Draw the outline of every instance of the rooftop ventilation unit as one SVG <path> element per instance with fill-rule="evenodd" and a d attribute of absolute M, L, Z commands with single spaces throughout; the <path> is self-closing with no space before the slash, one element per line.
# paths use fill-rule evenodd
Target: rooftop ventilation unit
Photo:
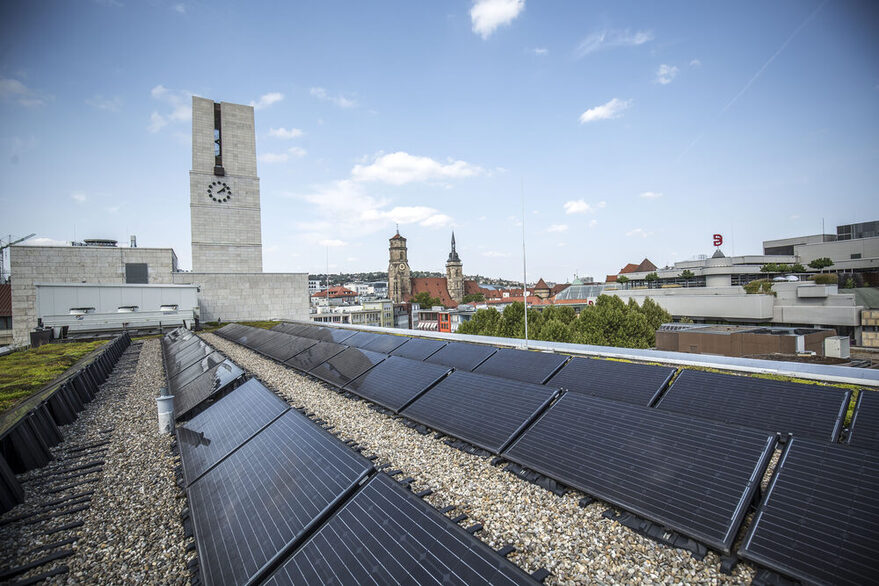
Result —
<path fill-rule="evenodd" d="M 74 245 L 85 246 L 117 247 L 117 241 L 110 239 L 84 239 L 82 243 L 74 243 Z"/>

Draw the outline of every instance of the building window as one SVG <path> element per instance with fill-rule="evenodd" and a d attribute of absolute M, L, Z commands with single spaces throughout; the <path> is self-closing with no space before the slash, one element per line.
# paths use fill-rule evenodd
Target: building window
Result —
<path fill-rule="evenodd" d="M 862 254 L 860 253 L 854 253 L 850 255 L 850 259 L 860 259 L 862 258 Z"/>
<path fill-rule="evenodd" d="M 221 105 L 215 102 L 214 107 L 214 143 L 215 167 L 223 167 L 222 158 L 222 147 L 221 124 Z"/>
<path fill-rule="evenodd" d="M 148 284 L 148 263 L 125 263 L 125 282 L 128 284 Z"/>

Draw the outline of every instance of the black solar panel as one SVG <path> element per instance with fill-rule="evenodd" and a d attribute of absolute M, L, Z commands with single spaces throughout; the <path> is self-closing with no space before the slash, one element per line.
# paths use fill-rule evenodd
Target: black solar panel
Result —
<path fill-rule="evenodd" d="M 349 348 L 311 369 L 308 373 L 340 388 L 345 385 L 385 359 L 387 355 L 356 348 Z"/>
<path fill-rule="evenodd" d="M 227 387 L 244 374 L 243 370 L 229 360 L 225 361 L 207 370 L 174 392 L 174 398 L 175 416 L 178 420 L 185 417 L 190 411 L 206 400 Z"/>
<path fill-rule="evenodd" d="M 460 371 L 455 371 L 404 409 L 402 415 L 496 454 L 549 403 L 558 391 L 544 386 Z"/>
<path fill-rule="evenodd" d="M 235 323 L 230 323 L 220 328 L 213 333 L 230 340 L 234 340 L 241 335 L 247 330 L 247 326 Z"/>
<path fill-rule="evenodd" d="M 186 484 L 188 485 L 291 407 L 255 379 L 251 379 L 177 429 L 177 436 Z"/>
<path fill-rule="evenodd" d="M 355 334 L 357 330 L 351 330 L 323 327 L 304 328 L 299 335 L 321 341 L 328 342 L 341 343 Z"/>
<path fill-rule="evenodd" d="M 374 333 L 361 331 L 355 333 L 345 340 L 345 345 L 360 348 L 366 348 L 369 343 L 376 339 L 379 335 Z"/>
<path fill-rule="evenodd" d="M 279 332 L 280 337 L 275 340 L 261 346 L 259 352 L 280 362 L 283 362 L 316 344 L 318 341 L 308 338 L 304 338 L 287 334 L 283 334 Z"/>
<path fill-rule="evenodd" d="M 303 334 L 302 332 L 312 329 L 312 326 L 308 326 L 299 324 L 281 323 L 271 328 L 273 331 L 277 331 L 291 335 L 302 336 Z"/>
<path fill-rule="evenodd" d="M 212 347 L 205 342 L 199 339 L 198 341 L 185 347 L 181 350 L 177 351 L 166 361 L 167 365 L 167 372 L 169 376 L 173 377 L 189 366 L 201 360 L 215 351 Z"/>
<path fill-rule="evenodd" d="M 226 360 L 225 356 L 221 353 L 217 351 L 213 351 L 212 353 L 183 369 L 175 375 L 170 376 L 169 385 L 171 393 L 174 394 L 180 389 L 206 372 Z"/>
<path fill-rule="evenodd" d="M 742 557 L 808 584 L 845 584 L 860 585 L 877 582 L 876 553 L 879 549 L 879 452 L 794 438 L 779 462 L 776 472 L 739 552 Z"/>
<path fill-rule="evenodd" d="M 858 400 L 851 425 L 848 443 L 854 446 L 875 450 L 879 450 L 879 392 L 867 390 L 860 390 Z"/>
<path fill-rule="evenodd" d="M 388 334 L 379 334 L 377 338 L 364 347 L 365 349 L 386 354 L 390 353 L 398 348 L 408 342 L 412 338 Z"/>
<path fill-rule="evenodd" d="M 537 384 L 543 384 L 568 360 L 569 356 L 543 352 L 501 348 L 472 371 L 476 373 L 500 377 Z"/>
<path fill-rule="evenodd" d="M 730 426 L 576 393 L 566 393 L 503 453 L 504 457 L 703 543 L 727 554 L 777 442 L 775 435 L 746 428 Z"/>
<path fill-rule="evenodd" d="M 424 360 L 445 346 L 448 342 L 419 338 L 413 338 L 389 353 L 393 355 L 416 360 Z"/>
<path fill-rule="evenodd" d="M 498 350 L 494 347 L 458 342 L 451 342 L 427 358 L 427 362 L 442 364 L 456 368 L 458 370 L 471 371 L 474 369 L 486 359 Z"/>
<path fill-rule="evenodd" d="M 423 392 L 449 373 L 450 367 L 423 362 L 395 356 L 390 357 L 347 385 L 343 388 L 397 413 Z"/>
<path fill-rule="evenodd" d="M 549 386 L 566 389 L 570 391 L 622 401 L 645 406 L 650 406 L 665 387 L 676 369 L 672 367 L 640 364 L 593 358 L 584 358 L 576 357 L 563 366 L 561 370 L 546 383 Z"/>
<path fill-rule="evenodd" d="M 259 339 L 249 345 L 249 349 L 262 353 L 262 348 L 273 343 L 279 340 L 283 340 L 289 338 L 289 334 L 284 333 L 271 330 L 263 330 L 264 335 Z"/>
<path fill-rule="evenodd" d="M 191 345 L 196 344 L 202 340 L 199 337 L 191 333 L 188 334 L 190 335 L 178 337 L 175 341 L 171 342 L 163 341 L 163 351 L 166 358 L 174 355 L 179 352 L 183 351 Z"/>
<path fill-rule="evenodd" d="M 273 586 L 296 584 L 393 584 L 494 585 L 537 584 L 533 579 L 516 566 L 392 480 L 386 474 L 377 474 L 293 554 L 266 583 Z"/>
<path fill-rule="evenodd" d="M 199 556 L 202 581 L 207 584 L 242 584 L 256 575 L 273 556 L 294 546 L 308 526 L 328 514 L 335 505 L 343 500 L 372 469 L 372 464 L 295 410 L 287 412 L 188 487 L 189 502 Z"/>
<path fill-rule="evenodd" d="M 814 384 L 797 383 L 684 369 L 656 405 L 658 409 L 689 414 L 733 424 L 820 440 L 836 442 L 842 427 L 851 392 L 845 389 Z"/>
<path fill-rule="evenodd" d="M 238 337 L 236 342 L 250 349 L 254 349 L 267 342 L 274 333 L 262 328 L 252 327 L 244 334 Z"/>
<path fill-rule="evenodd" d="M 343 351 L 347 347 L 342 345 L 328 342 L 318 342 L 308 348 L 283 362 L 287 365 L 302 371 L 308 372 L 313 368 L 328 359 Z"/>

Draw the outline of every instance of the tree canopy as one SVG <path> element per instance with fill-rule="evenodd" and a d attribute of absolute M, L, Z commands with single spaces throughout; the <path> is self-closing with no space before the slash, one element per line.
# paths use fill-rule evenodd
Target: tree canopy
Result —
<path fill-rule="evenodd" d="M 830 258 L 826 257 L 821 257 L 823 258 L 818 258 L 808 263 L 808 266 L 816 270 L 822 270 L 831 266 L 834 264 Z"/>
<path fill-rule="evenodd" d="M 633 299 L 626 303 L 616 296 L 601 295 L 594 306 L 584 307 L 578 316 L 570 306 L 550 306 L 541 311 L 528 309 L 528 331 L 530 339 L 560 342 L 578 343 L 635 348 L 648 348 L 655 345 L 655 332 L 662 323 L 671 321 L 671 315 L 648 297 L 640 307 Z M 491 308 L 477 311 L 471 320 L 460 325 L 458 333 L 505 337 L 524 338 L 524 305 L 517 302 L 509 305 L 501 312 Z"/>
<path fill-rule="evenodd" d="M 430 297 L 429 293 L 425 292 L 420 292 L 412 297 L 411 302 L 419 304 L 422 308 L 430 308 L 436 306 L 443 306 L 442 300 L 438 298 Z"/>

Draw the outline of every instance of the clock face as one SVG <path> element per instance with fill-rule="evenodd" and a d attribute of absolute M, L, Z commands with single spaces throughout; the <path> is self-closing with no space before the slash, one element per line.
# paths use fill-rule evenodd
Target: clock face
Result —
<path fill-rule="evenodd" d="M 231 189 L 224 181 L 212 181 L 207 188 L 207 194 L 214 202 L 223 203 L 231 199 L 232 195 Z"/>
<path fill-rule="evenodd" d="M 405 264 L 401 263 L 399 266 L 400 271 L 405 269 Z"/>

